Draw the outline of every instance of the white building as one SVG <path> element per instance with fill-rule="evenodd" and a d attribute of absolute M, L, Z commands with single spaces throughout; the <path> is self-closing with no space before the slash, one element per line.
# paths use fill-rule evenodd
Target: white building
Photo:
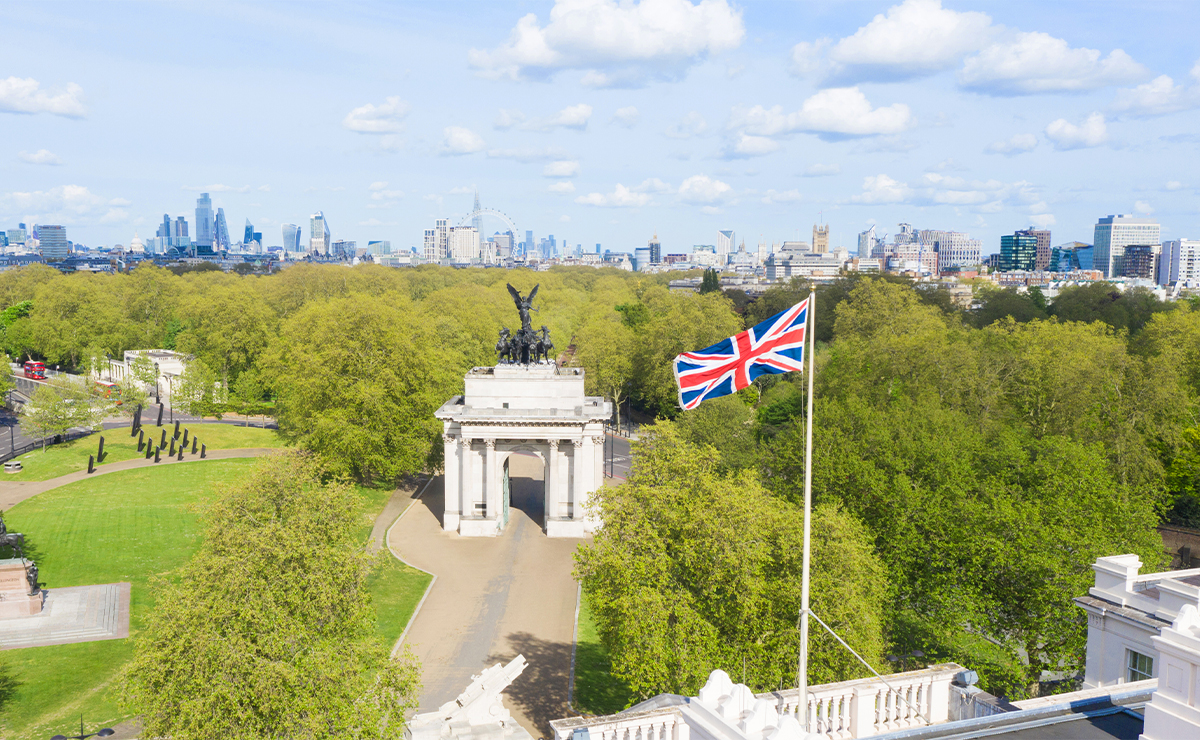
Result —
<path fill-rule="evenodd" d="M 876 234 L 876 228 L 873 224 L 868 230 L 860 233 L 858 237 L 858 251 L 857 256 L 860 258 L 870 258 L 875 250 L 877 241 Z"/>
<path fill-rule="evenodd" d="M 1166 285 L 1177 284 L 1189 287 L 1200 287 L 1200 240 L 1178 239 L 1162 242 L 1162 250 L 1159 263 L 1158 285 Z"/>
<path fill-rule="evenodd" d="M 473 227 L 453 227 L 448 229 L 448 256 L 454 263 L 466 263 L 475 262 L 480 259 L 480 244 L 477 230 Z"/>
<path fill-rule="evenodd" d="M 982 261 L 982 240 L 974 239 L 965 233 L 950 231 L 937 232 L 937 239 L 935 244 L 925 246 L 934 248 L 937 253 L 937 271 L 941 272 L 951 267 L 963 267 L 980 265 Z"/>
<path fill-rule="evenodd" d="M 331 233 L 323 212 L 319 211 L 310 217 L 310 232 L 311 236 L 310 240 L 309 251 L 314 254 L 326 256 L 330 253 L 331 239 Z"/>
<path fill-rule="evenodd" d="M 1124 259 L 1125 247 L 1132 245 L 1157 245 L 1161 243 L 1160 234 L 1160 226 L 1155 219 L 1137 218 L 1124 215 L 1110 215 L 1100 218 L 1095 228 L 1094 239 L 1093 264 L 1095 268 L 1101 270 L 1105 277 L 1116 277 L 1124 275 Z"/>
<path fill-rule="evenodd" d="M 465 375 L 464 395 L 452 397 L 434 415 L 444 422 L 445 496 L 444 529 L 465 536 L 495 536 L 502 532 L 509 520 L 509 456 L 520 453 L 535 455 L 542 460 L 544 485 L 543 530 L 551 537 L 585 537 L 597 524 L 587 516 L 591 493 L 603 484 L 604 421 L 612 416 L 612 404 L 600 397 L 585 397 L 583 368 L 558 368 L 552 363 L 476 367 Z"/>
<path fill-rule="evenodd" d="M 721 259 L 725 257 L 735 250 L 735 232 L 732 230 L 718 230 L 717 235 L 716 253 Z"/>

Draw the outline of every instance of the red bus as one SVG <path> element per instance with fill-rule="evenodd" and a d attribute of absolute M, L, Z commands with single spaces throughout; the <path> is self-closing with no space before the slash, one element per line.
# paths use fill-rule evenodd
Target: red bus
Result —
<path fill-rule="evenodd" d="M 120 396 L 120 387 L 115 383 L 100 380 L 96 380 L 96 384 L 98 393 L 106 399 L 115 399 L 117 406 L 122 404 Z"/>
<path fill-rule="evenodd" d="M 26 378 L 38 380 L 46 380 L 46 368 L 44 363 L 39 361 L 28 361 L 24 363 L 24 374 Z"/>

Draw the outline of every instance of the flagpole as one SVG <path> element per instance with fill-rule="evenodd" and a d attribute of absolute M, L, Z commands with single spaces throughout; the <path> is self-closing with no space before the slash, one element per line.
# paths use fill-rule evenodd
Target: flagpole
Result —
<path fill-rule="evenodd" d="M 805 340 L 807 346 L 809 363 L 807 409 L 803 528 L 802 578 L 800 627 L 800 647 L 798 663 L 798 707 L 801 714 L 800 722 L 803 732 L 808 733 L 809 726 L 807 672 L 808 664 L 808 655 L 810 564 L 810 545 L 813 412 L 815 340 L 815 289 L 809 293 L 808 316 Z"/>

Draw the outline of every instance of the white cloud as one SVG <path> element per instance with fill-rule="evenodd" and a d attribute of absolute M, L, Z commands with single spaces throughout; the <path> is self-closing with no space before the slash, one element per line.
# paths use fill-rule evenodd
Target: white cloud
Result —
<path fill-rule="evenodd" d="M 493 127 L 501 130 L 505 130 L 524 122 L 525 118 L 524 114 L 518 110 L 500 109 L 497 118 L 493 123 Z"/>
<path fill-rule="evenodd" d="M 814 163 L 805 169 L 803 173 L 804 177 L 813 177 L 830 176 L 840 174 L 841 170 L 840 165 L 836 164 L 826 164 Z"/>
<path fill-rule="evenodd" d="M 129 219 L 129 214 L 126 210 L 119 208 L 110 208 L 104 215 L 99 218 L 99 223 L 106 224 L 122 223 Z"/>
<path fill-rule="evenodd" d="M 15 76 L 0 80 L 0 111 L 16 113 L 49 113 L 66 117 L 77 118 L 85 115 L 86 110 L 81 99 L 83 89 L 75 83 L 68 84 L 64 92 L 53 94 L 40 89 L 40 83 L 32 78 L 19 78 Z"/>
<path fill-rule="evenodd" d="M 1151 215 L 1155 210 L 1148 202 L 1139 200 L 1135 202 L 1134 209 L 1137 213 L 1144 215 Z"/>
<path fill-rule="evenodd" d="M 836 42 L 826 39 L 798 44 L 793 48 L 793 70 L 800 74 L 824 73 L 833 78 L 852 80 L 889 80 L 910 78 L 934 73 L 953 67 L 967 54 L 979 49 L 994 33 L 989 15 L 977 12 L 957 12 L 941 7 L 940 0 L 908 0 L 889 9 L 886 15 L 877 15 L 853 34 Z"/>
<path fill-rule="evenodd" d="M 1172 180 L 1165 183 L 1164 189 L 1168 191 L 1175 191 L 1183 189 L 1185 187 L 1180 181 Z"/>
<path fill-rule="evenodd" d="M 897 181 L 885 174 L 864 177 L 862 194 L 851 197 L 853 202 L 869 204 L 902 203 L 910 199 L 913 195 L 913 190 L 907 184 Z"/>
<path fill-rule="evenodd" d="M 569 181 L 559 181 L 549 186 L 548 191 L 552 193 L 565 194 L 569 194 L 574 193 L 576 189 L 574 184 Z"/>
<path fill-rule="evenodd" d="M 552 147 L 546 148 L 525 148 L 492 149 L 487 151 L 487 157 L 498 159 L 510 159 L 526 163 L 541 161 L 566 159 L 569 155 L 561 149 Z"/>
<path fill-rule="evenodd" d="M 1046 229 L 1056 225 L 1056 217 L 1052 214 L 1047 213 L 1043 214 L 1034 214 L 1030 216 L 1030 221 L 1032 225 L 1040 229 Z"/>
<path fill-rule="evenodd" d="M 388 181 L 377 181 L 370 184 L 367 190 L 374 191 L 381 191 L 386 189 L 388 185 Z"/>
<path fill-rule="evenodd" d="M 404 193 L 398 190 L 382 189 L 378 189 L 371 193 L 371 199 L 376 201 L 395 200 L 403 197 Z"/>
<path fill-rule="evenodd" d="M 580 169 L 579 162 L 570 160 L 559 160 L 547 164 L 543 169 L 543 176 L 548 177 L 573 177 L 578 176 Z"/>
<path fill-rule="evenodd" d="M 776 152 L 782 148 L 782 144 L 768 137 L 760 136 L 753 136 L 743 133 L 738 135 L 737 140 L 732 143 L 732 147 L 726 155 L 732 157 L 744 157 L 763 156 Z"/>
<path fill-rule="evenodd" d="M 706 131 L 708 127 L 707 123 L 701 115 L 695 111 L 690 111 L 680 122 L 668 128 L 664 133 L 670 138 L 683 139 L 699 135 Z"/>
<path fill-rule="evenodd" d="M 803 201 L 803 196 L 798 190 L 794 189 L 783 191 L 777 191 L 772 189 L 767 191 L 761 201 L 765 204 L 792 203 Z"/>
<path fill-rule="evenodd" d="M 959 83 L 966 88 L 994 95 L 1016 95 L 1055 92 L 1070 92 L 1091 90 L 1107 86 L 1132 82 L 1145 78 L 1148 72 L 1121 49 L 1112 50 L 1106 58 L 1097 50 L 1082 48 L 1072 49 L 1066 41 L 1041 32 L 1022 32 L 1009 39 L 990 45 L 966 60 L 958 76 Z"/>
<path fill-rule="evenodd" d="M 706 175 L 695 175 L 684 180 L 681 184 L 678 192 L 680 200 L 694 204 L 710 204 L 725 201 L 732 193 L 731 186 L 719 180 L 711 178 Z"/>
<path fill-rule="evenodd" d="M 570 222 L 572 218 L 568 215 L 563 214 L 559 217 L 559 221 L 565 223 Z"/>
<path fill-rule="evenodd" d="M 672 192 L 672 187 L 667 183 L 658 178 L 649 178 L 633 188 L 633 192 L 660 193 L 667 193 Z"/>
<path fill-rule="evenodd" d="M 546 77 L 561 69 L 589 70 L 583 82 L 594 87 L 636 83 L 648 76 L 676 76 L 699 58 L 739 46 L 745 34 L 740 12 L 731 8 L 725 0 L 705 0 L 696 6 L 687 0 L 644 0 L 640 3 L 611 0 L 558 0 L 550 12 L 549 22 L 543 27 L 533 12 L 521 18 L 505 43 L 493 50 L 472 49 L 467 57 L 471 66 L 488 78 Z"/>
<path fill-rule="evenodd" d="M 549 131 L 559 128 L 569 128 L 579 130 L 585 130 L 593 111 L 592 106 L 585 104 L 577 104 L 563 109 L 551 117 L 531 120 L 521 125 L 521 129 L 536 131 Z M 501 116 L 495 124 L 497 128 L 508 128 L 500 125 L 501 121 L 513 125 L 524 118 L 518 119 L 519 112 L 501 110 Z M 509 114 L 506 118 L 503 114 Z"/>
<path fill-rule="evenodd" d="M 21 214 L 21 220 L 28 220 L 37 223 L 62 223 L 69 224 L 90 221 L 98 217 L 108 205 L 108 200 L 90 192 L 87 187 L 75 185 L 56 186 L 46 191 L 12 192 L 0 194 L 0 206 L 4 211 Z"/>
<path fill-rule="evenodd" d="M 182 189 L 186 191 L 203 192 L 213 193 L 230 192 L 245 193 L 249 191 L 251 187 L 245 185 L 238 187 L 218 183 L 206 186 L 183 186 Z"/>
<path fill-rule="evenodd" d="M 410 106 L 398 96 L 392 96 L 386 98 L 384 103 L 379 105 L 369 103 L 351 110 L 343 120 L 343 126 L 352 131 L 371 134 L 386 134 L 400 132 L 403 128 L 403 120 L 410 110 Z"/>
<path fill-rule="evenodd" d="M 898 133 L 916 125 L 908 106 L 901 103 L 872 109 L 865 95 L 856 87 L 823 89 L 806 100 L 800 110 L 785 115 L 781 105 L 768 109 L 758 105 L 748 110 L 735 109 L 729 127 L 743 130 L 748 134 L 760 136 L 774 136 L 796 132 L 805 132 L 828 136 L 866 136 Z"/>
<path fill-rule="evenodd" d="M 634 106 L 621 107 L 615 112 L 612 120 L 624 126 L 631 127 L 638 122 L 640 115 L 638 109 Z"/>
<path fill-rule="evenodd" d="M 618 183 L 612 193 L 606 194 L 595 192 L 575 198 L 576 203 L 601 207 L 640 207 L 651 203 L 652 195 L 645 193 L 638 193 L 623 185 Z"/>
<path fill-rule="evenodd" d="M 1107 130 L 1104 115 L 1095 111 L 1083 123 L 1077 126 L 1064 119 L 1058 119 L 1049 124 L 1045 130 L 1045 134 L 1058 150 L 1066 150 L 1099 146 L 1107 140 Z"/>
<path fill-rule="evenodd" d="M 19 158 L 23 161 L 30 164 L 47 165 L 62 165 L 63 163 L 60 157 L 45 149 L 41 149 L 36 152 L 30 153 L 23 151 L 19 152 Z"/>
<path fill-rule="evenodd" d="M 480 151 L 485 148 L 485 143 L 480 136 L 469 129 L 455 126 L 445 128 L 443 132 L 443 140 L 441 152 L 448 155 L 459 155 L 468 154 Z"/>
<path fill-rule="evenodd" d="M 270 192 L 271 189 L 269 185 L 262 185 L 257 188 L 258 191 L 263 192 Z"/>
<path fill-rule="evenodd" d="M 1119 90 L 1110 110 L 1117 112 L 1124 112 L 1136 117 L 1146 117 L 1167 114 L 1200 107 L 1200 61 L 1192 71 L 1192 76 L 1197 79 L 1197 84 L 1190 86 L 1175 83 L 1170 76 L 1162 75 L 1135 88 Z"/>
<path fill-rule="evenodd" d="M 1031 151 L 1037 146 L 1038 141 L 1036 135 L 1030 134 L 1016 134 L 1010 138 L 992 143 L 986 148 L 985 152 L 1010 156 L 1026 152 Z"/>

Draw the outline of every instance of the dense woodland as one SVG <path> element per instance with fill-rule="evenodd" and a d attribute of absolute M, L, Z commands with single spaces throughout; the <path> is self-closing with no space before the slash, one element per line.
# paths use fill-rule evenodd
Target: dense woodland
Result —
<path fill-rule="evenodd" d="M 665 277 L 577 267 L 535 272 L 296 265 L 272 276 L 169 272 L 149 265 L 119 275 L 62 274 L 37 266 L 0 274 L 0 324 L 7 353 L 80 369 L 107 353 L 160 346 L 192 354 L 213 408 L 271 401 L 283 434 L 318 455 L 330 472 L 380 484 L 440 464 L 440 426 L 431 413 L 461 386 L 465 369 L 494 362 L 498 330 L 518 320 L 505 282 L 525 291 L 540 283 L 534 323 L 548 325 L 565 362 L 585 366 L 590 393 L 607 395 L 646 420 L 630 480 L 597 496 L 605 529 L 577 555 L 578 571 L 617 675 L 637 698 L 663 691 L 694 693 L 712 668 L 721 667 L 761 690 L 794 684 L 797 637 L 805 385 L 801 375 L 764 377 L 738 395 L 679 412 L 670 361 L 678 352 L 705 347 L 806 297 L 810 286 L 795 281 L 753 300 L 739 291 L 670 292 Z M 1095 557 L 1136 551 L 1151 569 L 1166 567 L 1155 525 L 1164 520 L 1200 525 L 1200 309 L 1185 301 L 1165 305 L 1144 291 L 1119 292 L 1106 284 L 1067 289 L 1055 299 L 981 287 L 974 311 L 956 308 L 945 291 L 896 279 L 849 276 L 817 290 L 813 609 L 876 666 L 889 667 L 885 656 L 924 651 L 926 661 L 955 660 L 981 672 L 985 688 L 1015 698 L 1068 685 L 1082 667 L 1085 621 L 1070 599 L 1087 591 Z M 821 682 L 864 675 L 849 657 L 815 624 L 812 680 Z"/>

